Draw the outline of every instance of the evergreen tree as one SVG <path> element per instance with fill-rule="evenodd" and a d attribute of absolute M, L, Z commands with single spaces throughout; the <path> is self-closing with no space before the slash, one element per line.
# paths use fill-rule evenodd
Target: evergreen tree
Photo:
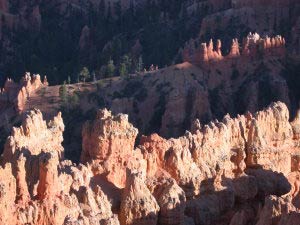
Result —
<path fill-rule="evenodd" d="M 79 101 L 79 98 L 77 94 L 76 93 L 72 93 L 74 94 L 68 98 L 70 99 L 68 100 L 70 104 L 71 107 L 73 108 L 78 105 Z"/>
<path fill-rule="evenodd" d="M 141 72 L 143 69 L 143 65 L 144 67 L 143 62 L 142 56 L 139 56 L 137 67 L 137 70 L 136 68 L 137 72 Z"/>
<path fill-rule="evenodd" d="M 125 54 L 122 58 L 122 63 L 124 63 L 126 67 L 127 72 L 130 72 L 128 73 L 132 72 L 132 60 L 130 56 L 126 55 Z"/>
<path fill-rule="evenodd" d="M 59 89 L 59 95 L 62 102 L 64 105 L 67 101 L 68 96 L 66 84 L 65 80 L 62 86 L 61 84 L 61 87 Z"/>
<path fill-rule="evenodd" d="M 114 62 L 112 59 L 108 61 L 107 68 L 106 73 L 107 71 L 107 76 L 110 77 L 114 76 L 115 71 L 115 67 Z"/>
<path fill-rule="evenodd" d="M 85 80 L 90 78 L 90 73 L 87 67 L 82 67 L 84 68 L 80 71 L 79 75 L 82 81 L 85 83 Z"/>
<path fill-rule="evenodd" d="M 121 63 L 119 68 L 119 72 L 120 76 L 124 76 L 128 75 L 128 70 L 127 72 L 126 64 L 125 63 Z"/>

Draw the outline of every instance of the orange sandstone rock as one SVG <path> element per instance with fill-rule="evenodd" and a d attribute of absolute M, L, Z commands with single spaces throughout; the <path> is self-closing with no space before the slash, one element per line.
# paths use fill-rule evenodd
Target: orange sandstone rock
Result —
<path fill-rule="evenodd" d="M 43 151 L 48 152 L 54 150 L 62 157 L 63 153 L 62 154 L 63 148 L 61 144 L 63 140 L 64 125 L 62 120 L 61 113 L 60 113 L 51 121 L 47 124 L 43 119 L 42 114 L 39 110 L 31 110 L 27 115 L 20 128 L 13 128 L 12 135 L 8 137 L 4 150 L 3 155 L 3 162 L 8 162 L 15 156 L 22 152 L 27 152 L 31 155 L 38 155 Z"/>
<path fill-rule="evenodd" d="M 0 224 L 34 224 L 74 225 L 109 224 L 113 225 L 138 224 L 162 224 L 166 225 L 185 224 L 217 225 L 226 224 L 235 225 L 260 224 L 299 224 L 300 168 L 298 128 L 298 116 L 293 122 L 289 122 L 289 113 L 286 106 L 280 102 L 276 102 L 260 112 L 232 118 L 227 114 L 222 121 L 214 121 L 202 127 L 197 120 L 193 126 L 193 130 L 178 138 L 165 139 L 156 134 L 141 137 L 138 147 L 134 148 L 137 131 L 124 115 L 113 116 L 108 110 L 100 110 L 94 122 L 87 122 L 82 129 L 83 143 L 82 163 L 78 165 L 63 159 L 62 136 L 64 126 L 60 114 L 47 124 L 43 119 L 40 111 L 34 110 L 29 113 L 20 128 L 15 128 L 8 139 L 1 159 L 0 176 Z"/>
<path fill-rule="evenodd" d="M 195 47 L 197 41 L 192 39 L 187 43 L 182 51 L 182 56 L 183 60 L 197 65 L 206 66 L 209 62 L 211 63 L 222 60 L 226 61 L 239 58 L 248 60 L 259 59 L 259 57 L 266 55 L 271 56 L 281 57 L 285 55 L 285 40 L 282 36 L 278 35 L 271 38 L 267 36 L 262 38 L 256 33 L 249 33 L 249 35 L 242 40 L 242 46 L 239 46 L 239 42 L 238 39 L 233 39 L 230 47 L 228 55 L 223 56 L 221 50 L 221 41 L 217 40 L 215 48 L 212 38 L 208 44 L 204 43 L 200 44 L 198 48 Z"/>
<path fill-rule="evenodd" d="M 128 121 L 128 116 L 126 115 L 120 114 L 116 116 L 112 116 L 110 112 L 105 109 L 99 111 L 96 117 L 96 120 L 92 122 L 88 122 L 83 126 L 82 135 L 83 139 L 82 144 L 83 151 L 81 157 L 81 162 L 86 162 L 94 160 L 101 164 L 101 166 L 107 174 L 107 179 L 118 187 L 124 187 L 126 179 L 126 168 L 134 159 L 134 152 L 133 152 L 135 140 L 138 132 Z"/>
<path fill-rule="evenodd" d="M 119 216 L 121 225 L 153 225 L 157 224 L 159 208 L 158 204 L 154 197 L 151 194 L 145 183 L 145 175 L 141 173 L 131 173 L 127 179 L 125 188 L 122 195 L 122 199 L 120 208 L 120 212 Z"/>

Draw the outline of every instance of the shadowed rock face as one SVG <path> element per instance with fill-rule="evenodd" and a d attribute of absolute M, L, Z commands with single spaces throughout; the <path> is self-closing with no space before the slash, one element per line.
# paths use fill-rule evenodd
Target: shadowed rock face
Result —
<path fill-rule="evenodd" d="M 285 104 L 277 101 L 262 111 L 233 118 L 225 116 L 222 122 L 212 122 L 202 127 L 199 122 L 195 122 L 192 132 L 178 138 L 165 139 L 156 134 L 142 137 L 135 149 L 134 143 L 138 130 L 132 126 L 125 115 L 112 115 L 110 111 L 100 110 L 93 122 L 87 122 L 82 131 L 85 146 L 82 155 L 82 164 L 76 165 L 63 158 L 62 138 L 63 126 L 60 114 L 47 124 L 43 119 L 39 110 L 31 111 L 21 127 L 15 129 L 9 139 L 1 159 L 0 178 L 0 220 L 1 224 L 90 224 L 112 224 L 116 225 L 143 224 L 184 224 L 215 225 L 228 224 L 232 225 L 263 224 L 277 225 L 290 224 L 299 224 L 300 175 L 298 126 L 300 125 L 298 116 L 293 122 L 289 122 L 288 110 Z"/>

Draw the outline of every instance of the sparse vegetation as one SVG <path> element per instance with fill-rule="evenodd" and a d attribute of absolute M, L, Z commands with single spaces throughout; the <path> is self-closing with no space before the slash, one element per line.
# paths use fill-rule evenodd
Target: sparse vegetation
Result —
<path fill-rule="evenodd" d="M 46 89 L 47 88 L 43 87 L 38 91 L 38 94 L 42 97 L 44 97 L 46 93 Z"/>
<path fill-rule="evenodd" d="M 67 92 L 67 88 L 65 83 L 65 81 L 61 87 L 60 85 L 59 92 L 59 96 L 63 104 L 65 104 L 67 101 L 67 97 L 68 93 Z"/>
<path fill-rule="evenodd" d="M 139 80 L 134 80 L 132 81 L 128 81 L 124 88 L 119 92 L 117 91 L 114 92 L 112 97 L 114 98 L 112 99 L 119 98 L 130 98 L 132 97 L 137 100 L 137 101 L 142 102 L 146 99 L 148 94 L 143 82 Z"/>
<path fill-rule="evenodd" d="M 66 109 L 64 110 L 69 110 L 74 108 L 75 107 L 79 104 L 79 96 L 76 92 L 70 93 L 69 92 L 67 88 L 65 81 L 64 83 L 59 89 L 59 94 L 61 101 L 60 107 Z"/>
<path fill-rule="evenodd" d="M 79 76 L 84 83 L 85 83 L 86 79 L 89 79 L 90 77 L 90 73 L 87 67 L 83 67 L 79 74 Z"/>
<path fill-rule="evenodd" d="M 113 77 L 115 73 L 115 68 L 114 61 L 110 59 L 108 62 L 106 71 L 107 77 Z"/>

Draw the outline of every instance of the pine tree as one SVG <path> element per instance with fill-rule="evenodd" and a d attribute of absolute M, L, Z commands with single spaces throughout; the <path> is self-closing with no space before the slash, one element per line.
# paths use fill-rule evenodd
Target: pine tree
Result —
<path fill-rule="evenodd" d="M 141 72 L 143 69 L 143 61 L 142 56 L 139 56 L 137 67 L 137 72 Z"/>
<path fill-rule="evenodd" d="M 73 108 L 78 105 L 79 101 L 79 98 L 77 94 L 75 93 L 73 93 L 73 95 L 69 97 L 69 102 L 72 108 Z"/>
<path fill-rule="evenodd" d="M 60 98 L 64 105 L 67 101 L 68 96 L 66 84 L 65 80 L 62 86 L 61 84 L 61 87 L 59 89 L 59 94 Z"/>
<path fill-rule="evenodd" d="M 85 83 L 85 80 L 89 78 L 90 78 L 90 73 L 87 67 L 82 67 L 84 68 L 80 71 L 79 75 L 82 81 Z"/>
<path fill-rule="evenodd" d="M 119 72 L 120 76 L 124 76 L 128 75 L 128 70 L 127 72 L 126 64 L 125 63 L 121 63 L 119 68 Z"/>
<path fill-rule="evenodd" d="M 115 71 L 115 67 L 114 62 L 111 58 L 108 62 L 107 68 L 106 73 L 107 71 L 107 76 L 110 77 L 114 76 Z"/>
<path fill-rule="evenodd" d="M 133 72 L 132 71 L 132 60 L 130 56 L 126 55 L 125 54 L 122 58 L 122 63 L 124 63 L 126 67 L 127 73 Z"/>

